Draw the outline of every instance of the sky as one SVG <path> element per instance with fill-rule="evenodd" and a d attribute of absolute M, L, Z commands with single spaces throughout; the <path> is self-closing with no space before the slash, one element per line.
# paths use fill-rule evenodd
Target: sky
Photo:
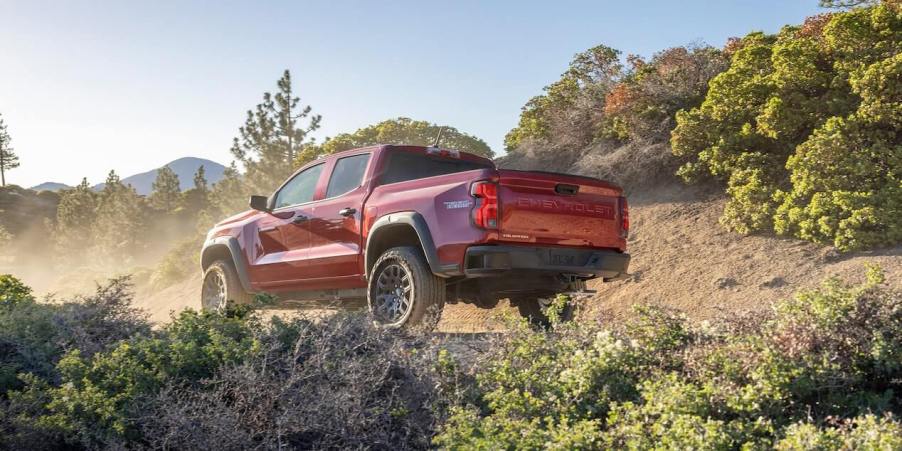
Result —
<path fill-rule="evenodd" d="M 519 1 L 217 1 L 82 1 L 0 0 L 0 111 L 22 165 L 7 175 L 8 182 L 27 187 L 49 180 L 74 185 L 86 176 L 91 183 L 102 182 L 111 169 L 124 176 L 149 170 L 181 157 L 194 156 L 229 164 L 231 143 L 248 110 L 260 102 L 263 92 L 273 90 L 284 69 L 290 69 L 302 101 L 323 117 L 317 140 L 401 116 L 452 126 L 483 139 L 499 154 L 503 152 L 503 137 L 517 122 L 521 106 L 562 74 L 574 54 L 599 44 L 646 57 L 668 47 L 697 43 L 721 46 L 727 38 L 758 30 L 772 32 L 819 12 L 817 0 Z"/>

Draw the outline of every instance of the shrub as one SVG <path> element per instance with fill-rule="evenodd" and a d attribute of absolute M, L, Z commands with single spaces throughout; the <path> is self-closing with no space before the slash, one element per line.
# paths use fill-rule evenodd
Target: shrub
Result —
<path fill-rule="evenodd" d="M 39 303 L 30 298 L 28 289 L 11 278 L 5 280 L 4 296 L 16 292 L 26 297 L 0 313 L 0 343 L 12 343 L 11 354 L 3 347 L 4 398 L 0 398 L 0 448 L 70 448 L 147 447 L 206 448 L 211 442 L 227 448 L 265 447 L 378 447 L 425 448 L 428 444 L 438 417 L 437 397 L 430 352 L 417 353 L 418 344 L 375 329 L 364 316 L 336 316 L 319 323 L 301 319 L 262 321 L 248 308 L 231 309 L 224 314 L 184 311 L 160 329 L 152 331 L 141 316 L 131 316 L 126 280 L 115 280 L 92 296 L 61 304 Z"/>
<path fill-rule="evenodd" d="M 197 271 L 200 259 L 199 253 L 203 243 L 201 239 L 193 238 L 178 243 L 166 253 L 162 260 L 153 271 L 150 277 L 150 283 L 153 289 L 162 289 L 184 280 L 195 271 Z"/>
<path fill-rule="evenodd" d="M 870 268 L 866 282 L 855 286 L 835 279 L 776 304 L 771 312 L 694 325 L 677 312 L 642 305 L 625 324 L 564 323 L 552 312 L 551 329 L 533 329 L 524 321 L 513 323 L 509 333 L 491 338 L 476 355 L 458 352 L 456 343 L 402 336 L 375 328 L 363 315 L 336 315 L 317 322 L 299 318 L 263 320 L 246 307 L 220 314 L 185 311 L 155 331 L 127 305 L 128 288 L 125 280 L 113 281 L 92 296 L 57 304 L 35 302 L 27 287 L 11 277 L 0 278 L 0 294 L 9 300 L 0 311 L 0 353 L 5 385 L 0 404 L 0 448 L 208 448 L 334 448 L 422 449 L 431 446 L 455 449 L 537 448 L 848 449 L 895 449 L 899 447 L 902 367 L 902 294 L 887 287 L 881 270 Z M 561 310 L 565 297 L 552 305 Z"/>
<path fill-rule="evenodd" d="M 689 159 L 678 172 L 689 182 L 710 177 L 726 182 L 729 199 L 721 222 L 729 228 L 744 233 L 769 230 L 850 250 L 902 243 L 902 159 L 902 147 L 896 137 L 902 119 L 902 10 L 897 3 L 888 1 L 848 11 L 809 18 L 803 26 L 786 26 L 775 37 L 753 32 L 734 45 L 729 69 L 714 78 L 701 106 L 677 114 L 671 141 L 675 155 Z"/>
<path fill-rule="evenodd" d="M 819 289 L 801 292 L 793 298 L 776 304 L 772 315 L 755 315 L 730 322 L 693 326 L 671 311 L 641 307 L 633 321 L 613 328 L 596 325 L 559 326 L 547 332 L 522 329 L 500 340 L 477 368 L 475 394 L 454 406 L 433 442 L 440 447 L 459 449 L 479 448 L 698 449 L 763 449 L 775 446 L 792 449 L 811 447 L 895 449 L 900 422 L 895 419 L 902 409 L 897 393 L 902 375 L 902 293 L 885 287 L 881 271 L 871 268 L 866 283 L 854 285 L 828 279 Z"/>
<path fill-rule="evenodd" d="M 150 328 L 143 313 L 131 307 L 131 292 L 127 278 L 115 279 L 97 289 L 94 295 L 59 303 L 37 302 L 31 295 L 31 290 L 12 276 L 0 276 L 0 349 L 0 394 L 22 385 L 15 375 L 22 373 L 30 373 L 47 380 L 56 381 L 55 366 L 67 351 L 78 350 L 88 357 L 105 350 L 119 341 L 130 337 L 149 333 Z"/>
<path fill-rule="evenodd" d="M 123 341 L 108 351 L 87 357 L 78 350 L 69 351 L 55 367 L 59 373 L 59 385 L 44 389 L 47 401 L 37 417 L 37 422 L 65 436 L 70 442 L 82 444 L 87 447 L 109 446 L 120 441 L 137 440 L 142 437 L 134 419 L 148 408 L 151 399 L 167 382 L 174 381 L 191 384 L 213 376 L 220 367 L 228 363 L 236 363 L 246 359 L 256 345 L 252 327 L 240 315 L 201 314 L 185 310 L 159 333 L 151 336 L 139 336 Z"/>
<path fill-rule="evenodd" d="M 333 448 L 425 448 L 433 432 L 435 417 L 432 408 L 434 385 L 415 361 L 416 355 L 403 348 L 398 338 L 377 330 L 364 317 L 338 315 L 318 324 L 302 319 L 287 321 L 275 320 L 258 336 L 257 351 L 242 361 L 226 365 L 212 377 L 195 386 L 185 385 L 174 378 L 153 401 L 153 407 L 140 419 L 143 434 L 153 447 L 157 443 L 177 448 L 195 448 L 200 443 L 216 443 L 221 447 L 234 449 L 283 447 L 316 449 Z"/>

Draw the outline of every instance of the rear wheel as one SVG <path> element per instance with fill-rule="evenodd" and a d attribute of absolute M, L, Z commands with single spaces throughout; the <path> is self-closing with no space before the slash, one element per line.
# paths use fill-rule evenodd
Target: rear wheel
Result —
<path fill-rule="evenodd" d="M 245 291 L 231 262 L 217 260 L 208 267 L 204 273 L 201 297 L 202 309 L 209 311 L 224 311 L 230 301 L 236 304 L 250 304 L 253 298 L 251 294 Z"/>
<path fill-rule="evenodd" d="M 521 316 L 525 318 L 532 324 L 540 327 L 547 328 L 551 326 L 551 321 L 548 315 L 548 308 L 552 306 L 555 298 L 551 297 L 539 297 L 525 296 L 510 299 L 512 303 L 516 306 Z M 575 317 L 576 309 L 573 301 L 566 303 L 559 318 L 563 321 L 571 321 Z"/>
<path fill-rule="evenodd" d="M 414 247 L 395 247 L 384 252 L 375 263 L 369 280 L 368 295 L 368 306 L 376 325 L 384 328 L 428 331 L 434 329 L 439 319 L 444 305 L 446 292 L 444 279 L 435 276 L 431 271 L 421 251 Z"/>

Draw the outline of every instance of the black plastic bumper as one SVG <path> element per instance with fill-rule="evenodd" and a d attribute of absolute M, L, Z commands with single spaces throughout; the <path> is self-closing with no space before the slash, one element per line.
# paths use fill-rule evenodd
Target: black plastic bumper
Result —
<path fill-rule="evenodd" d="M 582 278 L 595 278 L 600 277 L 608 280 L 618 278 L 627 274 L 630 255 L 616 251 L 547 247 L 515 246 L 474 246 L 467 249 L 464 271 L 467 277 L 484 277 L 499 276 L 514 272 L 532 272 L 570 275 Z"/>

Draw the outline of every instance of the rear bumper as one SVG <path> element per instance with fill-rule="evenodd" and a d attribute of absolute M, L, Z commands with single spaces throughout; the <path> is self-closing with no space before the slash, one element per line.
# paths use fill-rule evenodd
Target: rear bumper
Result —
<path fill-rule="evenodd" d="M 550 247 L 512 246 L 474 246 L 467 249 L 464 265 L 464 272 L 467 277 L 482 277 L 503 276 L 512 272 L 526 272 L 552 274 L 565 274 L 587 279 L 600 277 L 607 280 L 616 279 L 627 274 L 630 258 L 630 254 L 607 250 L 581 249 Z"/>

